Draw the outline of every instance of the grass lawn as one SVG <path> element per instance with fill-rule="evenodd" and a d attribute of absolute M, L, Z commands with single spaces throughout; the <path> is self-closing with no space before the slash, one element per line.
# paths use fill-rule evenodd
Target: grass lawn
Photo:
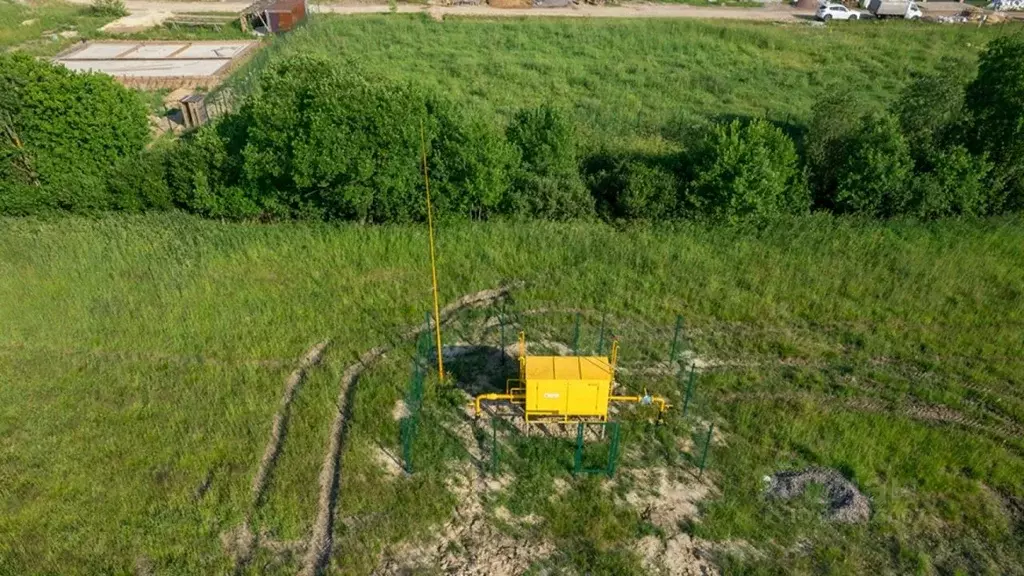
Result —
<path fill-rule="evenodd" d="M 424 230 L 409 227 L 225 224 L 171 214 L 131 218 L 0 221 L 0 552 L 0 574 L 130 572 L 141 561 L 160 573 L 219 573 L 231 568 L 220 536 L 237 526 L 250 507 L 250 487 L 287 374 L 303 351 L 326 336 L 334 342 L 297 396 L 286 444 L 264 500 L 253 515 L 254 527 L 284 542 L 307 536 L 316 508 L 317 481 L 341 373 L 360 352 L 389 341 L 399 347 L 363 377 L 355 394 L 336 519 L 333 573 L 369 573 L 387 545 L 436 532 L 458 500 L 444 488 L 453 468 L 468 457 L 445 425 L 457 421 L 462 404 L 429 379 L 419 439 L 417 475 L 388 479 L 372 455 L 379 445 L 398 452 L 398 424 L 390 416 L 409 379 L 412 343 L 395 342 L 399 330 L 420 320 L 430 304 Z M 449 224 L 438 232 L 443 300 L 515 279 L 526 281 L 510 305 L 516 310 L 581 308 L 606 312 L 623 342 L 624 364 L 665 357 L 677 312 L 684 315 L 688 348 L 709 363 L 693 405 L 724 434 L 711 455 L 708 474 L 716 488 L 687 532 L 715 542 L 744 540 L 759 553 L 716 558 L 732 572 L 1020 573 L 1024 560 L 1024 484 L 1022 324 L 1024 320 L 1024 222 L 865 223 L 814 217 L 757 230 L 687 226 L 676 229 L 614 229 L 600 224 Z M 527 535 L 546 538 L 558 548 L 543 566 L 581 566 L 596 573 L 640 572 L 634 542 L 652 529 L 634 510 L 605 502 L 600 482 L 571 480 L 562 444 L 539 440 L 514 445 L 500 466 L 516 480 L 492 505 L 543 518 Z M 842 526 L 823 522 L 813 501 L 785 504 L 760 497 L 761 478 L 775 471 L 812 464 L 837 467 L 872 500 L 872 518 L 864 525 Z M 676 414 L 661 428 L 624 415 L 624 471 L 648 461 L 672 464 L 675 441 L 689 430 Z M 551 330 L 569 342 L 573 319 L 565 315 L 531 319 L 527 335 Z M 530 496 L 550 490 L 559 477 L 571 485 L 564 500 L 546 503 Z M 680 398 L 669 379 L 633 377 L 632 382 Z M 251 572 L 295 573 L 297 563 L 261 564 L 258 555 Z M 596 319 L 583 327 L 583 342 L 597 339 Z M 445 338 L 458 339 L 458 325 Z"/>
<path fill-rule="evenodd" d="M 994 27 L 940 26 L 926 23 L 886 22 L 839 23 L 823 27 L 800 24 L 684 20 L 538 19 L 447 18 L 443 23 L 417 16 L 393 15 L 345 17 L 315 16 L 306 26 L 278 40 L 252 63 L 251 71 L 284 53 L 314 52 L 362 65 L 370 72 L 426 85 L 500 122 L 517 108 L 550 101 L 573 112 L 589 144 L 660 150 L 685 122 L 708 116 L 765 116 L 775 121 L 799 124 L 806 119 L 815 100 L 828 86 L 839 85 L 853 90 L 852 107 L 886 106 L 914 71 L 929 71 L 943 66 L 974 67 L 978 51 L 992 38 L 1020 30 L 1017 24 Z M 234 80 L 243 85 L 249 72 L 243 68 Z"/>

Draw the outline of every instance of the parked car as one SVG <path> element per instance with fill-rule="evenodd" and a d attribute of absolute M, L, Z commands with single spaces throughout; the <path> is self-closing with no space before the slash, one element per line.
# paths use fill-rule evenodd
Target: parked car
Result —
<path fill-rule="evenodd" d="M 824 3 L 819 6 L 814 18 L 822 21 L 839 20 L 859 20 L 867 15 L 859 11 L 848 8 L 840 4 Z"/>

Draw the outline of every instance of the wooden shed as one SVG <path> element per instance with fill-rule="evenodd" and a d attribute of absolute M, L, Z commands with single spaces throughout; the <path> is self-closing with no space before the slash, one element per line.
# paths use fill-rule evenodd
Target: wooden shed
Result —
<path fill-rule="evenodd" d="M 306 0 L 258 0 L 241 13 L 241 22 L 243 30 L 247 30 L 251 27 L 256 28 L 262 27 L 269 33 L 277 33 L 287 31 L 292 29 L 305 19 L 307 12 Z"/>

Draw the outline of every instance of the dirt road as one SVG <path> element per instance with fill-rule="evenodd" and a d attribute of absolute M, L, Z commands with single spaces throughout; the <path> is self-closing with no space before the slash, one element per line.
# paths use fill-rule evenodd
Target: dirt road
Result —
<path fill-rule="evenodd" d="M 634 18 L 692 18 L 771 21 L 793 21 L 811 16 L 811 12 L 795 10 L 787 6 L 769 5 L 763 8 L 702 7 L 670 4 L 640 4 L 620 6 L 603 6 L 581 5 L 565 8 L 497 8 L 489 6 L 432 6 L 399 4 L 396 10 L 400 13 L 413 13 L 428 12 L 433 15 L 448 16 L 516 17 L 535 16 Z M 151 0 L 126 0 L 128 12 L 135 14 L 150 12 L 160 13 L 239 12 L 248 6 L 250 2 L 182 2 Z M 353 5 L 310 2 L 311 12 L 326 12 L 338 14 L 365 14 L 390 12 L 388 4 L 367 4 Z M 93 0 L 68 0 L 73 3 L 91 4 Z"/>

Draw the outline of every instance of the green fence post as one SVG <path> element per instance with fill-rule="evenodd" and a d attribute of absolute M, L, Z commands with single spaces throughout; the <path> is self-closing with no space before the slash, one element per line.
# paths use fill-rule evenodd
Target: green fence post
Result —
<path fill-rule="evenodd" d="M 574 331 L 573 342 L 573 349 L 574 355 L 579 355 L 578 348 L 580 332 L 580 321 L 581 315 L 578 311 L 576 314 Z"/>
<path fill-rule="evenodd" d="M 709 450 L 710 443 L 712 438 L 714 427 L 714 423 L 712 422 L 709 428 L 700 464 L 699 469 L 700 467 L 698 478 L 699 480 L 701 478 L 706 465 L 706 461 Z"/>
<path fill-rule="evenodd" d="M 501 351 L 501 365 L 504 370 L 506 359 L 506 346 L 505 331 L 504 314 L 499 314 L 500 337 Z"/>
<path fill-rule="evenodd" d="M 695 380 L 696 376 L 695 371 L 695 364 L 691 366 L 690 375 L 684 400 L 682 416 L 685 418 L 687 414 L 688 406 L 690 402 L 695 384 Z"/>
<path fill-rule="evenodd" d="M 409 424 L 412 416 L 411 415 L 401 420 L 401 439 L 402 447 L 403 469 L 408 474 L 412 474 L 411 462 L 410 460 L 411 456 L 409 444 Z"/>
<path fill-rule="evenodd" d="M 675 362 L 677 357 L 679 340 L 683 323 L 683 319 L 682 315 L 677 315 L 677 320 L 676 322 L 674 336 L 670 352 L 669 362 Z"/>
<path fill-rule="evenodd" d="M 601 325 L 600 327 L 599 338 L 597 346 L 596 354 L 601 356 L 603 349 L 604 345 L 605 323 L 605 313 L 602 313 Z"/>
<path fill-rule="evenodd" d="M 609 460 L 607 472 L 608 477 L 610 478 L 614 476 L 617 466 L 617 462 L 619 450 L 619 438 L 620 426 L 618 422 L 614 422 L 613 425 L 612 435 L 609 450 Z"/>
<path fill-rule="evenodd" d="M 583 437 L 583 423 L 579 421 L 577 428 L 577 443 L 574 458 L 574 470 L 573 472 L 574 476 L 578 475 L 582 468 Z"/>
<path fill-rule="evenodd" d="M 431 348 L 432 346 L 430 336 L 432 320 L 430 312 L 425 312 L 426 329 L 420 336 L 417 351 L 421 359 L 426 360 L 432 352 Z"/>
<path fill-rule="evenodd" d="M 492 477 L 497 477 L 498 465 L 498 447 L 496 435 L 496 419 L 492 417 L 491 419 L 492 429 L 492 442 L 491 467 Z"/>

